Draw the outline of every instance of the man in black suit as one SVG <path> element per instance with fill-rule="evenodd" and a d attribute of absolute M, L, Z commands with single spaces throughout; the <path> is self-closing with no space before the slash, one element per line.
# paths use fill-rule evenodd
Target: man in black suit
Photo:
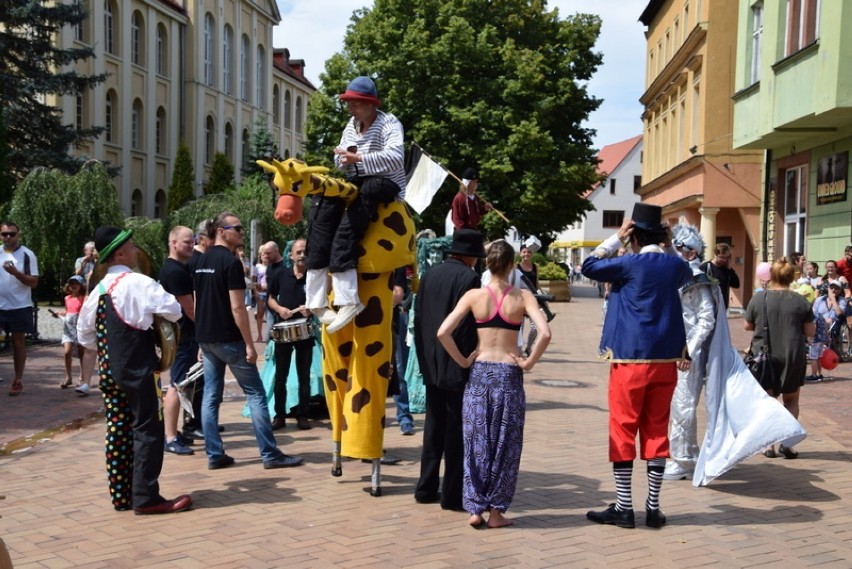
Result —
<path fill-rule="evenodd" d="M 415 491 L 415 498 L 418 503 L 440 502 L 442 509 L 462 511 L 463 447 L 461 411 L 464 388 L 468 378 L 468 370 L 457 365 L 437 340 L 437 330 L 445 318 L 455 307 L 460 298 L 469 290 L 480 287 L 480 277 L 473 269 L 478 259 L 485 256 L 482 234 L 474 229 L 456 229 L 446 261 L 429 269 L 422 279 L 415 302 L 415 347 L 426 387 L 426 413 L 421 460 L 421 473 Z M 473 317 L 469 315 L 452 335 L 463 354 L 468 355 L 477 347 L 477 334 Z M 439 492 L 439 473 L 442 456 L 445 462 L 443 483 Z"/>

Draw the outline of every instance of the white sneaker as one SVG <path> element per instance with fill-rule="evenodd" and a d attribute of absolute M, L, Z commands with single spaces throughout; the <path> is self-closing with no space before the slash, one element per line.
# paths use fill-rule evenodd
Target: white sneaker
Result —
<path fill-rule="evenodd" d="M 88 383 L 84 383 L 80 385 L 79 385 L 75 388 L 75 392 L 82 396 L 88 396 L 90 392 L 90 387 Z"/>
<path fill-rule="evenodd" d="M 330 334 L 337 332 L 351 322 L 365 307 L 362 303 L 355 305 L 347 305 L 340 307 L 337 313 L 337 316 L 333 322 L 327 326 L 326 331 Z"/>
<path fill-rule="evenodd" d="M 664 480 L 682 480 L 692 476 L 692 472 L 686 469 L 686 468 L 675 462 L 669 461 L 664 472 L 663 477 Z"/>
<path fill-rule="evenodd" d="M 321 324 L 329 325 L 333 323 L 337 317 L 337 312 L 331 309 L 327 308 L 318 308 L 316 309 L 311 309 L 312 314 L 317 317 Z"/>

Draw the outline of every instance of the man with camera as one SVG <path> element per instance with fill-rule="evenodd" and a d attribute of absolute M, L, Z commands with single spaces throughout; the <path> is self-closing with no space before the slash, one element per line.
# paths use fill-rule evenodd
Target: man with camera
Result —
<path fill-rule="evenodd" d="M 19 243 L 19 229 L 15 222 L 7 221 L 0 224 L 0 233 L 3 243 L 2 271 L 0 272 L 0 328 L 6 329 L 12 336 L 14 379 L 9 391 L 9 396 L 16 396 L 23 392 L 22 377 L 26 361 L 25 335 L 34 332 L 32 289 L 37 286 L 39 273 L 37 259 L 33 252 Z"/>

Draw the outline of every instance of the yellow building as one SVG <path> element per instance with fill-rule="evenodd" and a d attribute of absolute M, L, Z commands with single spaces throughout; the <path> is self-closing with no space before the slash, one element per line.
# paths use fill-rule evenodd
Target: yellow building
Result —
<path fill-rule="evenodd" d="M 644 154 L 642 175 L 643 185 L 637 192 L 644 202 L 662 206 L 665 219 L 671 224 L 683 217 L 699 227 L 708 247 L 706 259 L 712 258 L 714 243 L 726 242 L 734 246 L 732 264 L 742 283 L 740 290 L 732 290 L 731 307 L 744 307 L 751 295 L 759 233 L 762 151 L 734 150 L 732 146 L 734 77 L 737 39 L 738 0 L 651 0 L 639 19 L 647 28 L 646 89 L 640 100 L 644 107 Z"/>
<path fill-rule="evenodd" d="M 80 27 L 64 29 L 58 39 L 63 48 L 83 44 L 93 47 L 96 56 L 75 65 L 84 74 L 108 74 L 107 80 L 92 90 L 56 101 L 66 121 L 84 127 L 95 125 L 105 127 L 105 133 L 74 151 L 78 154 L 105 161 L 122 169 L 115 182 L 122 208 L 128 214 L 164 218 L 175 153 L 182 139 L 189 147 L 195 169 L 196 196 L 202 195 L 215 152 L 223 152 L 235 167 L 237 182 L 243 165 L 248 159 L 251 134 L 259 120 L 273 136 L 280 157 L 294 156 L 302 152 L 308 101 L 315 88 L 304 76 L 304 61 L 290 59 L 289 51 L 272 47 L 273 28 L 282 18 L 274 0 L 82 0 L 91 15 Z"/>

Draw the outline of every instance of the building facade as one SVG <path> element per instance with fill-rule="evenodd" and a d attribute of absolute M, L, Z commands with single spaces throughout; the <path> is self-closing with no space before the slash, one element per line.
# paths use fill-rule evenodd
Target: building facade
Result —
<path fill-rule="evenodd" d="M 316 90 L 304 76 L 304 61 L 290 59 L 288 50 L 276 50 L 272 45 L 272 30 L 282 20 L 275 1 L 230 0 L 82 0 L 91 16 L 78 27 L 64 29 L 57 40 L 64 48 L 82 44 L 93 47 L 96 56 L 73 66 L 84 74 L 108 74 L 107 80 L 93 89 L 77 96 L 67 96 L 55 101 L 66 121 L 84 127 L 95 125 L 106 128 L 102 135 L 76 149 L 77 154 L 111 163 L 121 169 L 115 181 L 120 204 L 127 215 L 165 218 L 168 192 L 176 153 L 181 140 L 189 147 L 195 169 L 195 196 L 202 196 L 215 153 L 222 152 L 235 167 L 236 181 L 240 182 L 240 169 L 248 160 L 252 132 L 263 125 L 271 134 L 282 157 L 301 154 L 309 97 Z"/>
<path fill-rule="evenodd" d="M 762 231 L 766 259 L 774 259 L 795 251 L 803 252 L 823 269 L 825 261 L 842 258 L 844 249 L 851 242 L 852 208 L 847 191 L 849 155 L 852 145 L 852 75 L 846 57 L 852 50 L 852 3 L 835 0 L 790 0 L 779 2 L 740 0 L 738 4 L 739 27 L 734 100 L 734 146 L 743 149 L 766 149 L 766 163 L 763 189 L 765 197 Z"/>
<path fill-rule="evenodd" d="M 604 181 L 596 185 L 586 193 L 586 198 L 594 208 L 585 214 L 583 220 L 577 222 L 562 231 L 551 245 L 550 250 L 552 254 L 572 267 L 582 263 L 589 254 L 605 239 L 611 236 L 622 224 L 625 217 L 632 215 L 633 205 L 640 199 L 635 190 L 640 189 L 642 182 L 642 161 L 643 153 L 642 134 L 629 139 L 602 147 L 597 157 L 599 161 L 597 169 L 598 173 L 607 177 Z"/>
<path fill-rule="evenodd" d="M 726 242 L 734 247 L 733 266 L 744 285 L 738 290 L 732 290 L 731 307 L 743 307 L 750 298 L 760 236 L 761 175 L 763 151 L 733 147 L 734 83 L 734 65 L 737 42 L 737 0 L 651 0 L 639 19 L 647 28 L 646 89 L 639 101 L 643 104 L 644 139 L 643 185 L 638 191 L 642 201 L 662 206 L 665 219 L 673 225 L 683 218 L 699 227 L 711 257 L 714 243 Z"/>

